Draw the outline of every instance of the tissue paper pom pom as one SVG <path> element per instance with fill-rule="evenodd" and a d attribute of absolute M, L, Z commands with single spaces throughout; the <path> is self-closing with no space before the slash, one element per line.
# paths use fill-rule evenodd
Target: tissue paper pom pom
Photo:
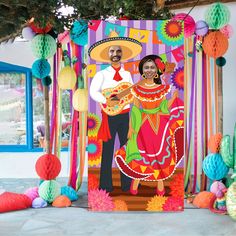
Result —
<path fill-rule="evenodd" d="M 31 43 L 31 47 L 34 55 L 35 57 L 40 58 L 46 59 L 52 57 L 56 52 L 57 46 L 56 42 L 53 37 L 47 34 L 39 34 L 34 37 Z"/>
<path fill-rule="evenodd" d="M 112 199 L 109 195 L 105 190 L 101 190 L 97 189 L 95 190 L 90 190 L 88 193 L 88 207 L 93 211 L 112 211 L 114 207 L 114 202 L 113 204 Z"/>
<path fill-rule="evenodd" d="M 68 186 L 63 186 L 61 189 L 61 195 L 64 195 L 68 197 L 71 201 L 75 201 L 78 200 L 78 195 L 77 193 L 72 187 Z"/>
<path fill-rule="evenodd" d="M 66 44 L 70 42 L 70 35 L 69 31 L 64 31 L 64 32 L 59 34 L 58 37 L 58 42 L 62 44 Z"/>
<path fill-rule="evenodd" d="M 36 33 L 33 31 L 31 27 L 24 27 L 22 31 L 22 35 L 25 39 L 30 40 L 32 40 L 34 37 Z"/>
<path fill-rule="evenodd" d="M 114 207 L 113 211 L 128 211 L 128 207 L 125 201 L 121 200 L 115 200 L 114 203 Z"/>
<path fill-rule="evenodd" d="M 209 28 L 206 22 L 202 20 L 198 21 L 197 20 L 195 27 L 195 31 L 196 35 L 201 36 L 205 36 L 208 32 Z"/>
<path fill-rule="evenodd" d="M 216 63 L 219 67 L 223 67 L 226 63 L 226 59 L 223 57 L 219 57 L 216 59 Z"/>
<path fill-rule="evenodd" d="M 211 5 L 210 6 L 207 10 L 205 15 L 205 19 L 208 24 L 210 28 L 215 29 L 219 29 L 228 23 L 230 18 L 230 12 L 227 6 L 221 3 L 215 3 Z"/>
<path fill-rule="evenodd" d="M 221 56 L 224 55 L 228 48 L 228 39 L 219 31 L 216 31 L 209 33 L 204 39 L 202 46 L 205 53 L 209 56 L 216 58 Z"/>
<path fill-rule="evenodd" d="M 47 207 L 47 202 L 43 199 L 40 197 L 38 197 L 34 199 L 32 203 L 32 208 L 42 208 Z"/>
<path fill-rule="evenodd" d="M 47 60 L 43 59 L 39 59 L 35 61 L 32 66 L 32 74 L 37 78 L 41 79 L 49 75 L 51 69 L 50 65 Z"/>
<path fill-rule="evenodd" d="M 44 181 L 39 187 L 39 196 L 48 202 L 51 203 L 61 194 L 61 189 L 59 184 L 54 180 L 46 180 L 48 181 Z"/>
<path fill-rule="evenodd" d="M 69 198 L 66 196 L 60 195 L 62 196 L 59 196 L 53 201 L 52 206 L 60 208 L 64 207 L 68 207 L 71 206 L 71 202 Z"/>
<path fill-rule="evenodd" d="M 182 211 L 184 208 L 184 200 L 182 198 L 176 197 L 168 197 L 164 205 L 163 206 L 163 210 L 166 211 Z"/>
<path fill-rule="evenodd" d="M 218 134 L 213 135 L 209 138 L 208 145 L 209 150 L 210 148 L 211 153 L 219 153 L 220 151 L 220 147 L 222 136 L 222 134 L 220 133 L 216 133 Z"/>
<path fill-rule="evenodd" d="M 167 197 L 161 196 L 155 196 L 153 197 L 152 197 L 150 201 L 148 201 L 146 210 L 149 211 L 163 211 L 163 206 L 167 199 Z"/>
<path fill-rule="evenodd" d="M 225 177 L 227 174 L 229 170 L 229 169 L 224 162 L 221 155 L 217 153 L 210 153 L 212 154 L 208 154 L 206 158 L 203 161 L 203 170 L 208 178 L 212 179 L 213 180 L 219 180 Z"/>
<path fill-rule="evenodd" d="M 61 164 L 59 158 L 56 156 L 52 154 L 46 154 L 42 156 L 37 160 L 35 168 L 36 168 L 36 171 L 40 178 L 47 180 L 55 179 L 59 174 L 61 169 Z"/>
<path fill-rule="evenodd" d="M 13 193 L 9 192 L 5 192 L 0 195 L 0 213 L 19 210 L 25 209 L 31 207 L 32 201 L 29 197 L 24 194 Z"/>
<path fill-rule="evenodd" d="M 234 30 L 233 32 L 233 27 L 229 24 L 226 25 L 220 29 L 220 33 L 221 31 L 227 38 L 231 38 L 233 36 Z"/>
<path fill-rule="evenodd" d="M 214 194 L 210 192 L 204 191 L 199 193 L 198 193 L 194 199 L 193 201 L 193 205 L 199 208 L 209 208 L 211 201 L 211 200 L 214 196 Z"/>
<path fill-rule="evenodd" d="M 226 189 L 226 187 L 222 182 L 218 181 L 214 181 L 211 186 L 210 188 L 210 192 L 214 193 L 216 196 L 217 197 L 223 197 L 224 195 L 223 191 L 221 191 Z"/>
<path fill-rule="evenodd" d="M 42 84 L 45 86 L 49 86 L 52 82 L 52 80 L 50 76 L 47 76 L 42 79 Z"/>
<path fill-rule="evenodd" d="M 33 187 L 28 189 L 27 189 L 24 194 L 28 196 L 32 201 L 36 198 L 39 197 L 38 191 L 38 187 Z"/>
<path fill-rule="evenodd" d="M 176 14 L 173 18 L 174 20 L 183 21 L 184 19 L 184 35 L 185 37 L 189 37 L 194 34 L 195 28 L 195 22 L 193 18 L 189 15 L 188 15 L 185 13 L 178 13 L 180 14 Z"/>
<path fill-rule="evenodd" d="M 98 189 L 99 185 L 99 182 L 96 176 L 97 175 L 92 174 L 88 174 L 88 191 L 96 189 Z"/>

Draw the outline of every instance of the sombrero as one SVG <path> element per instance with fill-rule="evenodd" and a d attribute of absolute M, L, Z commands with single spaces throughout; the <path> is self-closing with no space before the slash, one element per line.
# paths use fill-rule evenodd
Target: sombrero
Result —
<path fill-rule="evenodd" d="M 99 41 L 94 44 L 89 48 L 88 52 L 90 57 L 94 60 L 102 62 L 110 62 L 108 51 L 111 46 L 120 46 L 122 50 L 122 56 L 121 61 L 126 61 L 136 56 L 141 52 L 142 48 L 142 44 L 138 41 L 132 38 L 126 37 L 119 37 L 117 33 L 114 31 L 112 31 L 108 38 Z"/>

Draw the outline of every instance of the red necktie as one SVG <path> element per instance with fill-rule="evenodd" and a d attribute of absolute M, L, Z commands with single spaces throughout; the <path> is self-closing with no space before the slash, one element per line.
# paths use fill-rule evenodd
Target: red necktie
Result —
<path fill-rule="evenodd" d="M 113 68 L 116 72 L 113 78 L 113 80 L 117 81 L 121 81 L 122 79 L 122 78 L 119 73 L 119 71 L 121 68 L 122 67 L 116 68 L 113 67 Z"/>

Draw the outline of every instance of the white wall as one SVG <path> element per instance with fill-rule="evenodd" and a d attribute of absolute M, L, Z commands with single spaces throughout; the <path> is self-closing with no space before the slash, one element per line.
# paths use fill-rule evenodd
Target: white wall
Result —
<path fill-rule="evenodd" d="M 224 134 L 233 134 L 234 123 L 236 122 L 236 52 L 236 7 L 236 3 L 227 3 L 226 5 L 228 6 L 231 12 L 231 19 L 229 23 L 234 27 L 235 33 L 229 42 L 229 48 L 225 56 L 227 63 L 223 70 L 223 81 L 224 85 L 223 89 L 224 97 Z M 0 178 L 22 178 L 37 177 L 34 167 L 35 163 L 37 159 L 43 153 L 0 153 Z M 32 54 L 29 42 L 16 42 L 16 43 L 4 45 L 0 45 L 0 61 L 2 61 L 10 63 L 27 67 L 31 67 L 32 64 L 35 59 Z M 195 7 L 190 14 L 196 21 L 200 20 L 204 20 L 204 14 L 208 6 L 202 6 L 200 7 Z M 68 169 L 69 171 L 68 162 L 68 153 L 63 153 L 61 158 L 62 164 L 62 170 L 60 174 L 61 177 L 68 176 Z M 183 12 L 186 13 L 191 9 L 187 8 L 189 9 L 185 9 L 174 11 L 177 13 Z M 86 170 L 84 175 L 87 176 L 87 172 Z M 85 170 L 88 168 L 86 163 Z"/>

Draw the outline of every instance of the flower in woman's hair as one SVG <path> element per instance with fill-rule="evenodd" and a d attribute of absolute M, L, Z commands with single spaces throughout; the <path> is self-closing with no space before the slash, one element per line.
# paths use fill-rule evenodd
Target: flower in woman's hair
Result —
<path fill-rule="evenodd" d="M 164 72 L 165 68 L 165 64 L 166 63 L 162 62 L 163 61 L 159 58 L 158 57 L 155 61 L 155 63 L 160 71 L 163 72 Z"/>

